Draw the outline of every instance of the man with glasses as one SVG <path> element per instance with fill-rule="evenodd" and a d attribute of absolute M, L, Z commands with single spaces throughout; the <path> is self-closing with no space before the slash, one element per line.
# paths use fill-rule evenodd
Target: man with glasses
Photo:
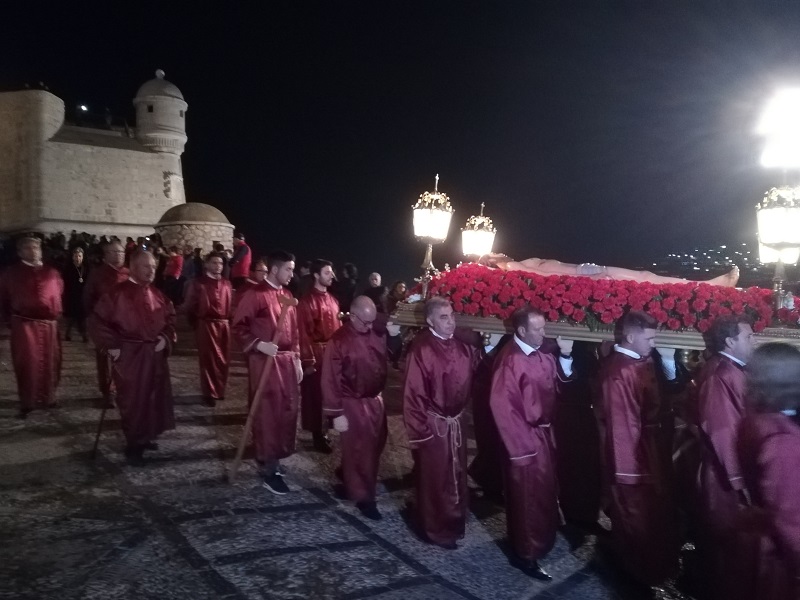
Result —
<path fill-rule="evenodd" d="M 324 412 L 333 419 L 334 428 L 341 433 L 341 472 L 347 498 L 354 502 L 364 516 L 373 520 L 382 519 L 375 503 L 379 461 L 387 439 L 387 421 L 381 394 L 387 379 L 387 350 L 384 332 L 376 327 L 376 306 L 367 296 L 358 296 L 351 304 L 349 321 L 334 333 L 325 349 L 321 370 L 321 384 Z"/>
<path fill-rule="evenodd" d="M 224 399 L 229 367 L 231 304 L 232 296 L 232 283 L 222 278 L 223 258 L 219 253 L 213 252 L 206 258 L 204 266 L 205 272 L 189 282 L 184 308 L 190 323 L 195 328 L 197 342 L 202 394 L 204 403 L 209 406 L 215 406 L 217 401 Z"/>
<path fill-rule="evenodd" d="M 91 315 L 95 306 L 102 296 L 110 292 L 113 287 L 129 278 L 129 270 L 124 265 L 127 252 L 120 242 L 114 241 L 105 246 L 103 252 L 103 261 L 99 267 L 92 269 L 89 273 L 84 291 L 84 304 L 87 317 Z M 111 361 L 105 351 L 100 348 L 95 349 L 99 389 L 105 406 L 112 406 L 117 395 L 112 376 Z"/>
<path fill-rule="evenodd" d="M 327 419 L 323 418 L 323 398 L 319 371 L 326 346 L 331 337 L 341 326 L 338 302 L 328 290 L 334 279 L 332 262 L 322 259 L 312 261 L 310 273 L 314 279 L 313 285 L 299 301 L 298 312 L 301 358 L 305 376 L 301 387 L 301 422 L 303 429 L 312 433 L 314 450 L 326 454 L 333 452 L 327 434 L 328 427 Z"/>

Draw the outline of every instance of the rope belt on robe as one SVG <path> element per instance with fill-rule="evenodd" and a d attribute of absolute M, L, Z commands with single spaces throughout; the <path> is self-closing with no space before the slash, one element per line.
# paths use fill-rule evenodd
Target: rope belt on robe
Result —
<path fill-rule="evenodd" d="M 12 319 L 15 318 L 21 319 L 27 321 L 46 323 L 53 323 L 57 319 L 44 319 L 28 317 L 20 315 L 12 315 Z"/>
<path fill-rule="evenodd" d="M 208 322 L 221 322 L 225 323 L 230 321 L 230 319 L 226 318 L 205 318 L 205 317 L 200 319 L 200 320 Z"/>
<path fill-rule="evenodd" d="M 430 415 L 434 417 L 434 429 L 437 436 L 441 438 L 450 435 L 450 446 L 453 457 L 452 468 L 454 485 L 456 496 L 456 505 L 460 501 L 457 469 L 458 451 L 462 444 L 462 431 L 460 421 L 463 411 L 453 417 L 447 417 L 431 411 L 425 411 Z M 440 432 L 440 422 L 444 422 L 444 430 Z"/>

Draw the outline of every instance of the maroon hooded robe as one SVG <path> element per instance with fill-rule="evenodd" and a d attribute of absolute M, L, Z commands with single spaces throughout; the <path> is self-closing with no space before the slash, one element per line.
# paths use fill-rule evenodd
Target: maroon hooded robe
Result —
<path fill-rule="evenodd" d="M 414 339 L 407 360 L 404 390 L 404 420 L 410 445 L 415 454 L 417 515 L 420 532 L 427 540 L 440 545 L 451 545 L 464 536 L 467 511 L 467 440 L 462 434 L 462 413 L 469 400 L 472 376 L 479 359 L 478 349 L 455 337 L 445 340 L 438 337 L 430 330 L 425 330 Z"/>
<path fill-rule="evenodd" d="M 107 293 L 116 285 L 128 279 L 129 273 L 127 267 L 116 268 L 104 262 L 99 266 L 90 270 L 84 290 L 84 305 L 87 318 L 92 314 L 95 306 L 102 296 Z M 116 392 L 113 382 L 111 362 L 107 354 L 97 347 L 95 351 L 98 377 L 98 386 L 104 400 L 108 401 L 112 394 Z"/>
<path fill-rule="evenodd" d="M 56 404 L 55 393 L 60 378 L 61 362 L 61 347 L 58 335 L 57 321 L 62 312 L 63 281 L 57 270 L 45 265 L 35 266 L 20 262 L 4 270 L 0 282 L 0 320 L 10 324 L 10 347 L 22 411 L 27 411 Z"/>
<path fill-rule="evenodd" d="M 231 282 L 222 278 L 216 279 L 205 273 L 189 282 L 183 307 L 189 319 L 190 324 L 195 328 L 199 360 L 201 389 L 204 397 L 218 400 L 224 398 L 228 376 L 230 353 L 230 328 L 232 289 Z"/>
<path fill-rule="evenodd" d="M 515 554 L 524 560 L 535 561 L 546 555 L 553 547 L 560 522 L 554 438 L 551 427 L 556 409 L 557 384 L 560 378 L 553 355 L 536 350 L 527 355 L 514 339 L 505 346 L 496 360 L 492 384 L 490 404 L 496 425 L 508 455 L 508 460 L 505 464 L 505 493 L 508 536 Z"/>
<path fill-rule="evenodd" d="M 387 421 L 381 393 L 385 385 L 387 376 L 387 349 L 384 335 L 372 329 L 364 333 L 358 332 L 348 323 L 334 333 L 327 345 L 321 366 L 321 383 L 325 414 L 330 417 L 346 416 L 349 424 L 348 431 L 340 433 L 344 485 L 349 499 L 355 502 L 374 502 L 380 457 L 385 445 L 387 436 Z"/>
<path fill-rule="evenodd" d="M 305 377 L 301 386 L 301 423 L 304 430 L 316 433 L 329 429 L 323 425 L 323 393 L 321 387 L 321 367 L 326 345 L 333 335 L 341 326 L 339 316 L 339 304 L 333 295 L 326 291 L 320 291 L 313 287 L 300 299 L 297 310 L 300 338 L 300 349 L 303 369 L 314 367 L 316 370 Z"/>
<path fill-rule="evenodd" d="M 732 599 L 785 600 L 800 600 L 800 425 L 783 413 L 747 415 L 740 425 L 738 445 L 740 462 L 746 486 L 751 494 L 753 506 L 741 513 L 738 531 L 738 555 L 745 558 L 730 568 L 730 581 L 736 585 L 729 590 L 728 597 Z"/>
<path fill-rule="evenodd" d="M 163 432 L 175 427 L 173 399 L 167 358 L 172 344 L 176 341 L 174 308 L 170 300 L 152 285 L 142 285 L 130 279 L 117 285 L 96 304 L 88 322 L 90 335 L 97 347 L 106 352 L 113 349 L 120 349 L 119 358 L 114 362 L 112 374 L 117 391 L 116 402 L 120 412 L 123 432 L 130 447 L 148 444 Z M 168 343 L 162 351 L 155 351 L 161 337 Z"/>
<path fill-rule="evenodd" d="M 655 585 L 677 572 L 680 545 L 674 502 L 671 495 L 670 480 L 662 454 L 664 446 L 661 425 L 663 414 L 661 394 L 655 372 L 654 363 L 650 357 L 637 359 L 614 350 L 603 363 L 599 376 L 602 392 L 602 408 L 605 427 L 604 469 L 610 492 L 609 516 L 612 523 L 612 533 L 616 548 L 623 565 L 630 574 L 646 584 Z"/>
<path fill-rule="evenodd" d="M 287 315 L 277 342 L 279 353 L 274 357 L 275 364 L 263 389 L 258 411 L 253 422 L 253 436 L 257 461 L 268 463 L 290 456 L 294 452 L 297 420 L 300 396 L 296 363 L 299 359 L 299 340 L 295 307 L 287 307 Z M 249 402 L 253 401 L 268 356 L 255 349 L 259 341 L 271 342 L 275 336 L 281 309 L 280 296 L 291 298 L 291 293 L 283 287 L 279 289 L 265 280 L 245 292 L 239 301 L 234 316 L 232 330 L 247 357 L 249 377 Z"/>

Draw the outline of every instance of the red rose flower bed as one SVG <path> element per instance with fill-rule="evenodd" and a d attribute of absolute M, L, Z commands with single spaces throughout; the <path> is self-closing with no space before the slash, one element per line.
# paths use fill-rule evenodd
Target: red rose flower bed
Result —
<path fill-rule="evenodd" d="M 629 309 L 642 310 L 653 316 L 664 329 L 678 331 L 694 329 L 705 333 L 716 316 L 724 315 L 747 315 L 752 319 L 756 333 L 776 323 L 796 326 L 800 313 L 796 310 L 781 309 L 776 313 L 772 307 L 772 290 L 754 287 L 742 290 L 700 283 L 660 284 L 554 275 L 546 277 L 522 271 L 504 271 L 470 263 L 442 273 L 429 284 L 429 294 L 449 296 L 456 312 L 471 316 L 509 318 L 514 310 L 528 303 L 542 312 L 549 321 L 585 325 L 594 330 L 601 326 L 610 326 Z M 800 298 L 795 298 L 796 306 L 800 306 Z"/>

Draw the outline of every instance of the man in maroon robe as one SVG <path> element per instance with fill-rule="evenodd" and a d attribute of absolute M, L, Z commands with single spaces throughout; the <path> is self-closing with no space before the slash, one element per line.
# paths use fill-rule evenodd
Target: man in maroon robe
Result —
<path fill-rule="evenodd" d="M 91 315 L 97 302 L 116 285 L 128 279 L 129 270 L 124 266 L 126 251 L 120 242 L 111 242 L 104 247 L 103 261 L 100 266 L 92 269 L 89 273 L 84 291 L 84 306 L 87 317 Z M 98 347 L 95 351 L 98 377 L 98 384 L 104 405 L 108 406 L 113 405 L 116 395 L 112 374 L 112 363 L 108 355 Z"/>
<path fill-rule="evenodd" d="M 23 237 L 16 243 L 20 262 L 6 269 L 0 280 L 0 323 L 10 325 L 10 347 L 20 402 L 19 417 L 23 419 L 35 408 L 48 408 L 57 406 L 55 395 L 60 376 L 62 353 L 58 334 L 57 321 L 62 312 L 63 281 L 58 271 L 42 263 L 41 241 L 34 237 Z"/>
<path fill-rule="evenodd" d="M 730 543 L 740 511 L 749 504 L 749 496 L 746 489 L 737 454 L 737 433 L 745 411 L 746 378 L 744 368 L 753 351 L 753 329 L 745 317 L 723 316 L 715 320 L 706 336 L 708 349 L 713 354 L 701 369 L 695 381 L 697 424 L 701 445 L 701 461 L 697 477 L 701 536 L 699 542 L 712 589 L 719 591 L 728 575 L 726 567 L 726 544 Z"/>
<path fill-rule="evenodd" d="M 609 516 L 611 520 L 614 546 L 623 567 L 632 577 L 649 586 L 657 585 L 677 571 L 680 545 L 674 502 L 671 494 L 669 468 L 665 460 L 661 424 L 664 410 L 662 396 L 651 355 L 654 347 L 656 320 L 642 311 L 629 311 L 619 323 L 618 339 L 613 351 L 602 365 L 599 377 L 602 393 L 601 407 L 605 429 L 604 469 L 610 492 Z M 675 350 L 659 349 L 667 382 L 676 380 Z"/>
<path fill-rule="evenodd" d="M 721 590 L 729 600 L 800 600 L 800 415 L 800 352 L 787 344 L 770 343 L 757 347 L 747 364 L 749 383 L 746 414 L 740 425 L 738 439 L 738 456 L 745 485 L 751 494 L 752 507 L 741 509 L 737 525 L 737 540 L 733 548 L 729 543 L 727 589 Z"/>
<path fill-rule="evenodd" d="M 325 348 L 332 335 L 341 327 L 338 302 L 328 289 L 333 282 L 334 274 L 332 263 L 326 260 L 319 259 L 312 261 L 310 272 L 314 280 L 313 286 L 300 300 L 297 308 L 300 338 L 301 358 L 305 376 L 301 388 L 301 422 L 303 429 L 312 433 L 314 449 L 327 454 L 332 451 L 327 435 L 328 419 L 323 417 L 323 396 L 320 369 Z"/>
<path fill-rule="evenodd" d="M 403 415 L 410 446 L 414 452 L 416 480 L 416 517 L 420 535 L 427 541 L 448 549 L 455 549 L 457 540 L 464 536 L 467 513 L 467 444 L 462 432 L 462 413 L 468 403 L 473 372 L 480 358 L 478 349 L 455 337 L 455 320 L 450 300 L 435 296 L 425 303 L 425 316 L 429 329 L 422 332 L 415 338 L 408 356 L 405 378 Z"/>
<path fill-rule="evenodd" d="M 232 300 L 232 283 L 222 278 L 223 258 L 221 254 L 212 251 L 204 262 L 204 273 L 189 282 L 183 308 L 191 325 L 195 328 L 199 359 L 201 391 L 204 403 L 209 406 L 215 406 L 216 402 L 224 399 L 229 367 L 230 341 L 230 324 Z"/>
<path fill-rule="evenodd" d="M 284 495 L 290 490 L 283 480 L 285 472 L 279 461 L 294 453 L 300 393 L 299 385 L 303 376 L 300 358 L 300 349 L 296 310 L 293 306 L 286 308 L 286 317 L 279 333 L 277 327 L 282 308 L 280 297 L 293 298 L 285 286 L 291 281 L 295 263 L 293 255 L 283 251 L 276 251 L 267 256 L 268 273 L 265 280 L 244 293 L 235 311 L 232 330 L 247 358 L 249 377 L 249 402 L 254 400 L 268 356 L 274 357 L 274 366 L 269 378 L 261 388 L 261 399 L 253 423 L 253 436 L 256 459 L 262 470 L 264 487 L 276 495 Z M 277 343 L 272 343 L 278 333 Z"/>
<path fill-rule="evenodd" d="M 367 518 L 378 520 L 382 518 L 375 501 L 379 462 L 387 437 L 387 419 L 381 394 L 387 379 L 387 347 L 384 333 L 375 330 L 376 306 L 367 296 L 358 296 L 351 304 L 349 321 L 334 333 L 326 347 L 321 367 L 321 384 L 325 414 L 333 419 L 334 428 L 340 432 L 342 457 L 341 470 L 346 495 Z"/>
<path fill-rule="evenodd" d="M 89 320 L 89 332 L 96 346 L 108 354 L 113 361 L 113 377 L 117 392 L 117 405 L 120 412 L 122 429 L 127 443 L 125 453 L 130 463 L 142 463 L 144 451 L 158 449 L 155 440 L 159 434 L 175 427 L 172 391 L 167 357 L 173 344 L 176 340 L 174 307 L 167 297 L 153 285 L 156 271 L 156 260 L 148 251 L 140 250 L 131 255 L 129 279 L 116 286 L 97 303 Z"/>
<path fill-rule="evenodd" d="M 529 306 L 518 309 L 512 316 L 513 340 L 505 346 L 496 360 L 492 382 L 490 407 L 508 457 L 504 465 L 505 494 L 508 535 L 514 554 L 510 562 L 529 576 L 546 581 L 552 579 L 537 562 L 552 549 L 560 522 L 555 450 L 551 427 L 555 413 L 558 382 L 572 375 L 572 341 L 558 339 L 561 375 L 553 355 L 538 351 L 544 341 L 545 317 L 538 311 Z"/>

